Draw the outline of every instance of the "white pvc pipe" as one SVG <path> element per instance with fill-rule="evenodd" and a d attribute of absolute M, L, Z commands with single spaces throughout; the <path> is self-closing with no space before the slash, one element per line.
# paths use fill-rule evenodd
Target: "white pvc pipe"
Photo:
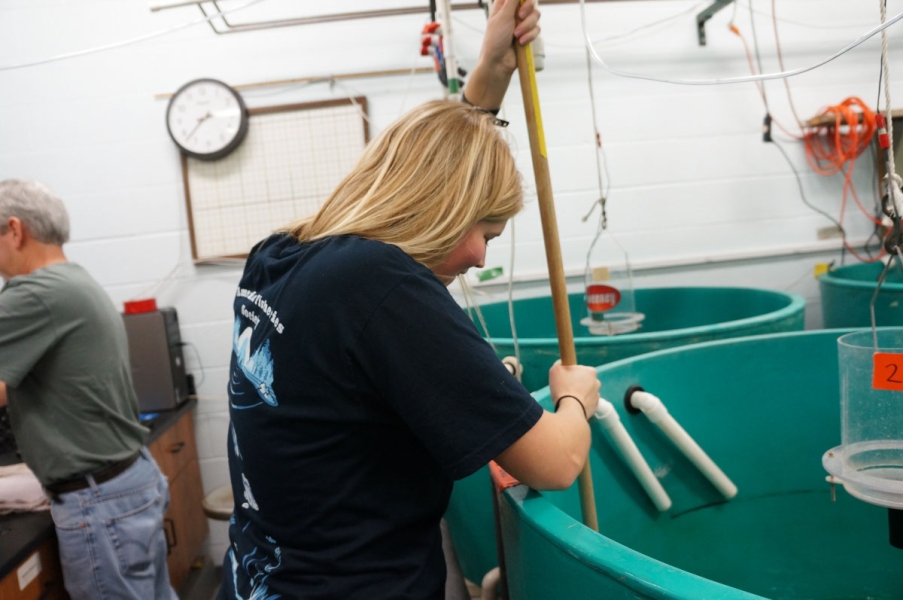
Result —
<path fill-rule="evenodd" d="M 516 377 L 520 381 L 522 378 L 523 370 L 523 365 L 518 361 L 516 357 L 512 356 L 506 356 L 501 361 L 511 374 Z"/>
<path fill-rule="evenodd" d="M 447 81 L 448 85 L 449 99 L 456 100 L 460 100 L 461 92 L 458 88 L 458 69 L 455 49 L 451 15 L 451 6 L 449 0 L 439 0 L 437 3 L 437 8 L 442 29 L 443 41 L 443 55 L 445 63 Z"/>
<path fill-rule="evenodd" d="M 703 474 L 726 499 L 733 498 L 737 493 L 737 487 L 687 433 L 668 412 L 659 398 L 645 391 L 636 391 L 631 395 L 630 403 L 645 414 L 651 422 L 656 424 L 663 432 Z"/>
<path fill-rule="evenodd" d="M 601 398 L 594 416 L 601 422 L 619 453 L 632 471 L 659 511 L 666 511 L 671 507 L 672 503 L 670 498 L 653 472 L 624 427 L 617 412 L 611 403 Z"/>

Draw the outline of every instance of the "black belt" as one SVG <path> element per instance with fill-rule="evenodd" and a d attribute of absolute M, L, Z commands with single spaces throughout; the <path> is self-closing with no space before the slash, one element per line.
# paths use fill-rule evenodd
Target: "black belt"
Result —
<path fill-rule="evenodd" d="M 109 465 L 95 472 L 83 475 L 70 479 L 46 485 L 45 489 L 56 496 L 88 488 L 90 484 L 87 478 L 88 474 L 92 476 L 96 485 L 110 480 L 124 472 L 129 467 L 140 457 L 141 453 L 140 451 L 130 457 Z"/>

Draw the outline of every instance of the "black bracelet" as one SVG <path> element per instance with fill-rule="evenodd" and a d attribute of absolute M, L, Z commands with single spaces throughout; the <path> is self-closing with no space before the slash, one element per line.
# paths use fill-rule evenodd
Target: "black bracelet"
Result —
<path fill-rule="evenodd" d="M 490 114 L 496 117 L 500 111 L 500 108 L 494 109 L 488 109 L 480 107 L 477 107 L 468 100 L 462 91 L 462 102 L 463 102 Z"/>
<path fill-rule="evenodd" d="M 501 109 L 489 109 L 478 107 L 472 104 L 462 93 L 462 101 L 467 104 L 471 106 L 475 109 L 481 112 L 487 113 L 493 117 L 493 124 L 497 126 L 502 128 L 507 127 L 510 123 L 508 121 L 501 119 L 497 116 Z"/>
<path fill-rule="evenodd" d="M 585 417 L 588 421 L 589 416 L 586 413 L 586 408 L 582 401 L 577 397 L 573 395 L 564 395 L 560 397 L 554 404 L 555 412 L 557 412 L 560 404 L 563 399 L 567 398 L 571 398 L 577 401 L 581 406 Z"/>

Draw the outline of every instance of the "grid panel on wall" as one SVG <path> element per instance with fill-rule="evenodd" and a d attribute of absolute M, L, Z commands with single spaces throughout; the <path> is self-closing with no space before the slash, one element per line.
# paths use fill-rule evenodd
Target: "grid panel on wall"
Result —
<path fill-rule="evenodd" d="M 316 211 L 360 157 L 369 135 L 366 119 L 366 98 L 352 99 L 249 109 L 250 124 L 246 139 L 236 150 L 221 160 L 209 162 L 183 156 L 183 174 L 194 260 L 201 261 L 224 257 L 244 257 L 256 243 L 273 231 Z"/>

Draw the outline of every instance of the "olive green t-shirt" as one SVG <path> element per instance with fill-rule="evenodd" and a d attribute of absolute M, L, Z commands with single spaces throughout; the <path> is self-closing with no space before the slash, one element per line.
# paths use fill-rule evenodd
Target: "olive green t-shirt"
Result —
<path fill-rule="evenodd" d="M 105 292 L 82 267 L 73 263 L 56 263 L 25 275 L 11 278 L 0 292 L 0 380 L 6 383 L 11 427 L 23 459 L 44 485 L 94 471 L 133 455 L 143 444 L 148 430 L 140 424 L 136 397 L 131 380 L 127 339 L 122 318 Z"/>

